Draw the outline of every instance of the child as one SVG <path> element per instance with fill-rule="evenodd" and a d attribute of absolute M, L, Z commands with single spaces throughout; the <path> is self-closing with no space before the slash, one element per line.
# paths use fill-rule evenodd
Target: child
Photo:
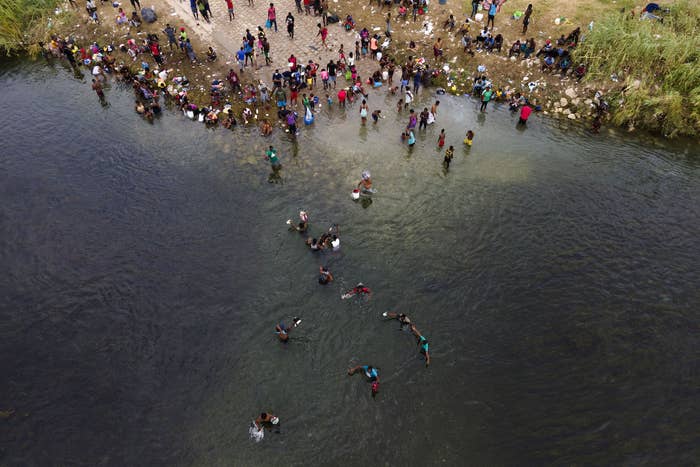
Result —
<path fill-rule="evenodd" d="M 318 99 L 313 93 L 311 93 L 309 99 L 309 106 L 312 112 L 315 111 L 315 104 L 317 103 Z"/>
<path fill-rule="evenodd" d="M 442 129 L 439 136 L 438 141 L 438 146 L 440 149 L 444 146 L 445 142 L 446 135 L 445 133 L 445 129 Z"/>
<path fill-rule="evenodd" d="M 463 143 L 471 147 L 474 136 L 474 132 L 472 130 L 468 130 L 470 131 L 467 131 L 466 136 Z"/>
<path fill-rule="evenodd" d="M 330 108 L 333 102 L 332 99 L 329 94 L 326 94 L 326 98 L 327 104 L 329 107 Z"/>
<path fill-rule="evenodd" d="M 381 110 L 376 110 L 372 112 L 373 123 L 376 124 L 377 124 L 378 120 L 380 117 Z"/>
<path fill-rule="evenodd" d="M 409 105 L 413 100 L 413 93 L 408 89 L 407 89 L 405 94 L 404 105 L 405 108 L 408 109 Z"/>
<path fill-rule="evenodd" d="M 322 69 L 321 73 L 320 73 L 323 84 L 323 88 L 324 90 L 328 89 L 329 75 L 328 71 L 325 70 L 327 69 Z"/>
<path fill-rule="evenodd" d="M 448 146 L 450 147 L 446 150 L 444 158 L 443 165 L 446 170 L 448 169 L 454 154 L 454 147 L 452 146 Z"/>
<path fill-rule="evenodd" d="M 364 126 L 366 122 L 367 113 L 368 111 L 368 107 L 366 102 L 367 101 L 363 99 L 360 109 L 360 113 L 362 125 Z"/>
<path fill-rule="evenodd" d="M 397 104 L 397 112 L 400 113 L 404 105 L 403 100 L 404 99 L 399 99 L 399 100 Z"/>
<path fill-rule="evenodd" d="M 412 129 L 410 130 L 408 130 L 408 143 L 409 147 L 413 147 L 414 146 L 416 141 L 414 133 Z"/>

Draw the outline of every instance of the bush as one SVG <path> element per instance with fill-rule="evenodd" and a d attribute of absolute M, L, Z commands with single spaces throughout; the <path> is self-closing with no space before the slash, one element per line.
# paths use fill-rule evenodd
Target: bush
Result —
<path fill-rule="evenodd" d="M 618 124 L 625 124 L 662 132 L 666 136 L 672 137 L 678 135 L 696 136 L 700 134 L 700 32 L 700 5 L 690 0 L 680 0 L 671 6 L 671 12 L 665 15 L 663 22 L 652 20 L 640 20 L 625 13 L 610 13 L 595 24 L 593 30 L 588 33 L 576 52 L 576 59 L 587 63 L 589 71 L 588 80 L 609 80 L 611 75 L 616 74 L 626 85 L 612 93 L 610 101 L 613 121 Z"/>
<path fill-rule="evenodd" d="M 58 0 L 0 0 L 0 50 L 7 55 L 11 55 L 30 50 L 30 46 L 34 45 L 39 40 L 44 39 L 49 28 L 49 18 L 58 4 Z"/>

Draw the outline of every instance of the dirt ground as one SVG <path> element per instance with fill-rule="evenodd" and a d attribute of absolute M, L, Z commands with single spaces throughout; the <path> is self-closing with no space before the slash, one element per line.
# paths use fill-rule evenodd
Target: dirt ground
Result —
<path fill-rule="evenodd" d="M 605 91 L 605 83 L 588 83 L 580 85 L 571 79 L 540 72 L 539 60 L 507 60 L 507 50 L 516 39 L 534 38 L 539 49 L 546 39 L 554 40 L 580 26 L 584 35 L 588 25 L 604 12 L 634 6 L 630 0 L 543 0 L 535 2 L 528 33 L 521 35 L 522 21 L 511 18 L 514 11 L 525 11 L 528 0 L 507 0 L 496 17 L 493 33 L 505 36 L 502 52 L 492 54 L 478 53 L 471 57 L 462 52 L 458 30 L 471 10 L 471 2 L 448 0 L 443 6 L 436 0 L 432 0 L 426 14 L 400 21 L 396 5 L 391 8 L 392 43 L 387 53 L 400 59 L 409 54 L 433 60 L 432 45 L 439 36 L 444 43 L 444 56 L 439 65 L 448 65 L 455 87 L 447 89 L 456 94 L 468 93 L 478 65 L 485 65 L 489 77 L 497 87 L 519 90 L 541 105 L 546 113 L 556 113 L 553 105 L 566 95 L 580 102 L 568 103 L 570 113 L 587 114 L 589 110 L 583 102 L 598 90 Z M 126 25 L 116 26 L 114 19 L 117 10 L 108 2 L 96 2 L 102 23 L 96 24 L 89 20 L 83 6 L 73 9 L 66 3 L 62 9 L 69 12 L 56 18 L 54 30 L 62 36 L 73 34 L 83 43 L 96 39 L 100 45 L 125 43 L 129 38 L 142 39 L 150 32 L 160 36 L 166 68 L 173 70 L 171 76 L 187 76 L 191 84 L 189 92 L 190 100 L 201 105 L 209 103 L 208 85 L 214 78 L 223 79 L 234 64 L 231 56 L 237 48 L 236 37 L 246 26 L 252 30 L 264 19 L 267 4 L 260 2 L 253 8 L 236 3 L 236 19 L 228 25 L 224 0 L 214 0 L 211 5 L 216 15 L 211 24 L 195 21 L 189 12 L 189 4 L 180 0 L 152 0 L 143 6 L 153 6 L 159 17 L 154 24 L 143 23 L 138 29 Z M 297 31 L 307 35 L 302 38 L 303 44 L 272 40 L 273 55 L 285 55 L 296 46 L 318 56 L 317 60 L 325 60 L 326 56 L 337 56 L 337 44 L 344 44 L 347 53 L 353 49 L 354 33 L 344 33 L 338 25 L 329 25 L 330 37 L 328 50 L 319 51 L 307 43 L 314 40 L 316 18 L 297 14 Z M 329 10 L 342 18 L 351 13 L 359 29 L 366 27 L 372 32 L 384 33 L 387 8 L 379 8 L 376 1 L 371 4 L 346 0 L 329 0 Z M 167 21 L 176 28 L 185 25 L 200 62 L 191 63 L 180 50 L 169 50 L 163 29 Z M 273 67 L 263 67 L 260 71 L 251 70 L 241 75 L 243 84 L 263 78 L 267 83 Z M 134 62 L 123 52 L 114 52 L 118 62 L 124 62 L 137 69 L 142 61 L 148 61 L 154 68 L 153 57 L 142 55 Z M 377 68 L 376 62 L 365 60 L 357 63 L 363 76 Z M 212 63 L 206 61 L 206 49 L 210 44 L 219 52 L 219 58 Z M 457 26 L 452 33 L 441 26 L 451 13 L 455 16 Z M 279 6 L 278 19 L 282 31 L 286 10 L 295 8 L 291 5 Z M 483 22 L 469 22 L 471 36 L 477 35 L 485 19 L 485 11 Z M 416 41 L 417 50 L 408 51 L 409 40 Z M 530 81 L 539 84 L 533 93 L 527 86 Z M 224 96 L 224 101 L 241 102 L 234 96 Z M 128 14 L 132 9 L 130 3 L 121 3 Z"/>

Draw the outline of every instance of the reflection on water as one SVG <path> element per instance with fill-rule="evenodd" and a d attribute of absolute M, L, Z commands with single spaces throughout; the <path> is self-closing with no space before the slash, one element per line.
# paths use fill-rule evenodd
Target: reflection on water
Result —
<path fill-rule="evenodd" d="M 207 130 L 170 112 L 149 126 L 133 115 L 130 94 L 114 87 L 106 92 L 110 106 L 103 109 L 87 87 L 58 67 L 12 65 L 0 76 L 9 108 L 24 108 L 24 119 L 3 113 L 4 153 L 0 161 L 0 257 L 6 273 L 0 280 L 1 410 L 16 409 L 15 415 L 0 421 L 0 463 L 11 465 L 262 465 L 569 464 L 691 464 L 697 457 L 697 428 L 693 410 L 697 389 L 698 303 L 699 158 L 693 145 L 664 148 L 655 140 L 609 135 L 592 138 L 574 128 L 564 131 L 533 117 L 521 133 L 511 115 L 495 106 L 481 117 L 469 100 L 443 98 L 437 123 L 419 134 L 412 153 L 399 140 L 408 114 L 396 115 L 394 101 L 372 94 L 368 103 L 388 117 L 362 129 L 357 109 L 322 111 L 313 126 L 303 127 L 296 143 L 280 131 L 263 141 L 255 129 Z M 301 208 L 310 212 L 310 235 L 317 236 L 335 222 L 340 225 L 343 246 L 339 252 L 312 253 L 284 223 Z M 386 310 L 406 311 L 431 344 L 432 364 L 427 370 L 412 336 L 380 318 Z M 243 427 L 264 409 L 284 418 L 284 431 L 255 444 Z M 345 374 L 348 367 L 369 363 L 381 368 L 382 388 L 376 398 Z M 356 204 L 349 194 L 367 168 L 379 193 Z M 297 315 L 305 320 L 286 346 L 276 341 L 274 325 Z M 457 151 L 446 175 L 436 141 L 442 127 Z M 339 300 L 340 294 L 361 281 L 374 290 L 370 301 Z M 279 148 L 283 167 L 274 181 L 262 153 L 269 143 Z M 320 263 L 329 267 L 337 281 L 323 288 L 315 281 Z M 467 129 L 476 131 L 474 146 L 464 151 L 461 142 Z M 43 105 L 25 107 L 29 98 Z"/>

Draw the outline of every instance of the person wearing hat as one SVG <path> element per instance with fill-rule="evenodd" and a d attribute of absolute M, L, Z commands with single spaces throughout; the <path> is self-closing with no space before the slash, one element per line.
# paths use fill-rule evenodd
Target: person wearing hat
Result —
<path fill-rule="evenodd" d="M 366 170 L 362 172 L 362 177 L 360 182 L 358 183 L 357 188 L 365 192 L 371 192 L 372 190 L 372 186 L 371 175 L 369 171 Z"/>
<path fill-rule="evenodd" d="M 263 412 L 255 419 L 255 424 L 260 432 L 263 428 L 263 424 L 270 425 L 279 425 L 279 418 L 269 413 Z"/>
<path fill-rule="evenodd" d="M 355 295 L 362 295 L 371 296 L 371 290 L 362 283 L 360 282 L 352 289 L 345 293 L 341 297 L 342 299 L 346 299 L 351 297 Z"/>
<path fill-rule="evenodd" d="M 550 54 L 553 50 L 553 46 L 550 39 L 546 39 L 545 46 L 538 51 L 536 55 L 537 58 L 541 55 L 550 55 Z"/>

